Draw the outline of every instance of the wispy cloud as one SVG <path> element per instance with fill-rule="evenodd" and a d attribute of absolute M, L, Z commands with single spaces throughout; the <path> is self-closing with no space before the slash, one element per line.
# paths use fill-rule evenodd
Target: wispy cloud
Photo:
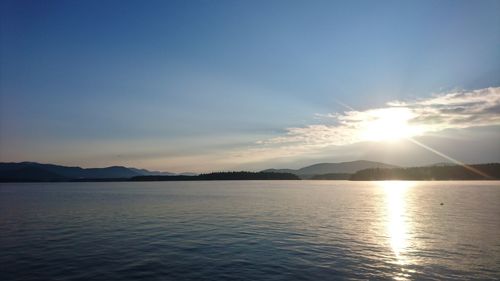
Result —
<path fill-rule="evenodd" d="M 330 146 L 339 146 L 352 144 L 365 141 L 372 141 L 378 138 L 384 139 L 389 134 L 393 134 L 393 137 L 410 137 L 423 135 L 448 129 L 456 129 L 483 126 L 500 125 L 500 86 L 469 91 L 460 91 L 437 94 L 430 98 L 407 101 L 394 101 L 388 102 L 386 107 L 369 109 L 361 111 L 351 110 L 340 113 L 333 113 L 317 115 L 327 119 L 327 124 L 312 124 L 307 126 L 287 128 L 284 135 L 264 140 L 258 142 L 258 147 L 252 148 L 247 156 L 256 157 L 259 152 L 268 154 L 266 158 L 271 158 L 277 155 L 283 156 L 290 155 L 295 155 Z"/>
<path fill-rule="evenodd" d="M 463 92 L 457 92 L 440 95 L 430 99 L 422 100 L 410 104 L 400 103 L 399 107 L 405 107 L 410 109 L 417 114 L 415 118 L 410 121 L 414 124 L 421 124 L 426 127 L 426 131 L 438 131 L 450 128 L 464 128 L 480 126 L 496 125 L 500 124 L 500 87 L 488 88 L 473 91 Z"/>

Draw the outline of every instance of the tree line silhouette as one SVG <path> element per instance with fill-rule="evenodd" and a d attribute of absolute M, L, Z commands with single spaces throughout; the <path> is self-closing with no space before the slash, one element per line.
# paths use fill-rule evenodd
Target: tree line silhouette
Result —
<path fill-rule="evenodd" d="M 253 172 L 240 171 L 236 172 L 217 172 L 202 174 L 195 176 L 178 175 L 176 176 L 140 176 L 132 177 L 129 181 L 195 181 L 218 180 L 301 180 L 298 176 L 290 173 L 258 172 Z"/>
<path fill-rule="evenodd" d="M 350 180 L 367 180 L 365 181 L 374 180 L 488 180 L 486 179 L 495 180 L 500 179 L 500 164 L 495 163 L 493 164 L 486 164 L 470 165 L 467 167 L 457 165 L 455 166 L 431 166 L 423 167 L 401 168 L 382 169 L 378 168 L 362 170 L 355 173 L 350 177 Z M 479 171 L 479 173 L 474 171 L 473 170 Z"/>

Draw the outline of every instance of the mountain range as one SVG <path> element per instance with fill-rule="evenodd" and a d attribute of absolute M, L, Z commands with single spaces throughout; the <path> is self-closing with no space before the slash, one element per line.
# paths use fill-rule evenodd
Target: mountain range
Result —
<path fill-rule="evenodd" d="M 90 168 L 72 167 L 50 164 L 44 164 L 33 162 L 22 162 L 18 163 L 0 163 L 0 182 L 23 182 L 46 181 L 105 181 L 128 180 L 138 177 L 148 177 L 148 179 L 159 178 L 163 180 L 171 180 L 169 176 L 176 176 L 180 179 L 187 179 L 198 175 L 193 173 L 183 173 L 179 174 L 127 167 L 119 166 L 114 166 L 102 168 Z M 260 173 L 269 173 L 292 174 L 302 179 L 335 180 L 349 180 L 354 175 L 367 170 L 384 171 L 390 170 L 405 169 L 397 166 L 385 163 L 363 160 L 335 163 L 321 163 L 315 164 L 298 169 L 268 169 L 260 171 Z M 433 167 L 437 168 L 446 167 L 454 167 L 449 163 L 439 163 L 425 167 Z M 166 177 L 170 179 L 163 179 Z"/>
<path fill-rule="evenodd" d="M 161 176 L 178 175 L 174 173 L 154 171 L 150 171 L 145 169 L 131 168 L 120 166 L 114 166 L 102 168 L 90 168 L 72 167 L 50 164 L 44 164 L 33 162 L 21 162 L 19 163 L 0 163 L 0 181 L 61 181 L 74 180 L 107 179 L 126 179 L 137 176 L 146 176 L 157 175 Z M 191 173 L 185 173 L 181 175 L 196 175 Z"/>
<path fill-rule="evenodd" d="M 335 163 L 321 163 L 308 166 L 298 169 L 267 169 L 260 172 L 270 172 L 289 173 L 294 174 L 304 179 L 308 179 L 320 175 L 332 174 L 333 175 L 340 174 L 344 175 L 353 174 L 360 170 L 378 168 L 398 168 L 398 166 L 393 165 L 384 163 L 364 160 L 359 160 L 355 161 Z"/>
<path fill-rule="evenodd" d="M 167 172 L 151 171 L 144 169 L 133 168 L 120 166 L 114 166 L 102 168 L 90 168 L 72 167 L 50 164 L 45 164 L 33 162 L 21 162 L 19 163 L 0 163 L 0 181 L 5 182 L 55 181 L 72 181 L 101 180 L 123 180 L 141 176 L 192 176 L 197 174 L 189 173 L 176 174 Z M 297 176 L 303 179 L 319 178 L 330 179 L 348 179 L 350 175 L 360 170 L 372 168 L 394 168 L 398 166 L 377 162 L 362 160 L 356 161 L 337 163 L 321 163 L 312 165 L 298 169 L 268 169 L 260 172 L 269 173 L 289 173 Z"/>

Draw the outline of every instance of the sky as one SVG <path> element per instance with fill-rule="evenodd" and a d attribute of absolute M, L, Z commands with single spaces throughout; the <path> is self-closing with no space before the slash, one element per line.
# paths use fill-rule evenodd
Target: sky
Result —
<path fill-rule="evenodd" d="M 175 172 L 202 172 L 218 170 L 257 170 L 269 168 L 295 168 L 319 162 L 337 162 L 364 159 L 411 166 L 450 161 L 424 147 L 429 147 L 461 163 L 500 162 L 500 1 L 225 1 L 219 0 L 159 1 L 1 1 L 0 90 L 0 162 L 31 161 L 88 167 L 119 165 Z"/>

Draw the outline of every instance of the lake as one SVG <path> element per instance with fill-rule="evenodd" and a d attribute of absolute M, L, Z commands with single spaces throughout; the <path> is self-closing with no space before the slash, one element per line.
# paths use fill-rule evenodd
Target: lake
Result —
<path fill-rule="evenodd" d="M 500 181 L 384 182 L 312 181 L 213 181 L 208 182 L 52 183 L 0 184 L 0 280 L 305 280 L 422 280 L 486 280 L 500 278 Z"/>

